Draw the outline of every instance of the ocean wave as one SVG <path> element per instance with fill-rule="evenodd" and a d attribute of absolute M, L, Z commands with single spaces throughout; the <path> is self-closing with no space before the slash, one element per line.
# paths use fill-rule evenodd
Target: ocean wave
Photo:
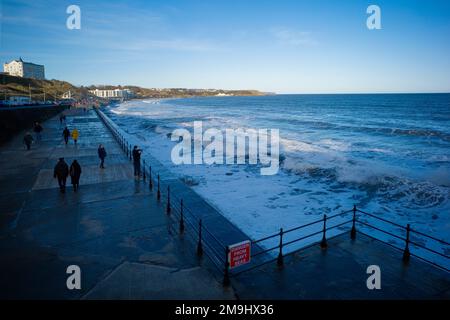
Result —
<path fill-rule="evenodd" d="M 428 154 L 420 153 L 415 159 L 408 150 L 399 157 L 394 145 L 380 143 L 376 145 L 372 144 L 374 133 L 379 134 L 398 136 L 436 137 L 450 142 L 450 135 L 442 131 L 425 129 L 403 129 L 378 126 L 339 124 L 324 121 L 294 120 L 290 119 L 289 123 L 304 124 L 301 130 L 307 130 L 309 126 L 316 126 L 326 130 L 319 135 L 306 138 L 311 141 L 300 141 L 295 133 L 286 129 L 290 135 L 289 138 L 280 138 L 280 161 L 281 171 L 290 175 L 295 175 L 312 187 L 319 185 L 326 190 L 344 190 L 349 194 L 365 193 L 366 202 L 386 207 L 395 207 L 416 210 L 434 208 L 448 204 L 450 181 L 449 168 L 447 164 L 448 156 L 435 154 L 427 159 Z M 122 117 L 127 126 L 140 127 L 136 130 L 149 131 L 165 136 L 177 127 L 191 127 L 195 120 L 205 120 L 204 129 L 212 126 L 222 130 L 226 127 L 236 126 L 244 127 L 248 120 L 233 119 L 222 116 L 215 116 L 170 110 L 164 110 L 126 105 L 123 109 L 115 108 L 112 112 Z M 351 131 L 370 133 L 372 135 L 361 135 L 362 139 L 352 142 L 341 135 L 332 136 L 327 129 Z M 430 161 L 430 167 L 443 165 L 439 168 L 428 169 L 420 177 L 415 171 L 426 170 L 420 165 L 403 166 L 403 161 Z M 188 178 L 186 183 L 201 184 L 210 178 L 201 174 L 193 178 Z M 250 175 L 254 170 L 257 175 L 259 170 L 245 169 Z M 395 142 L 403 145 L 404 138 Z M 326 202 L 326 200 L 317 197 L 317 201 Z M 363 139 L 369 136 L 372 139 Z"/>
<path fill-rule="evenodd" d="M 441 205 L 448 200 L 448 188 L 443 187 L 424 181 L 413 181 L 406 179 L 395 179 L 386 177 L 381 179 L 376 190 L 378 198 L 380 198 L 387 204 L 401 201 L 403 207 L 411 209 L 423 209 L 436 207 Z"/>
<path fill-rule="evenodd" d="M 370 126 L 346 125 L 323 121 L 291 119 L 277 119 L 277 122 L 290 124 L 292 125 L 299 126 L 321 130 L 330 130 L 356 132 L 369 133 L 382 134 L 390 136 L 404 136 L 421 137 L 436 138 L 450 143 L 450 135 L 448 132 L 444 132 L 440 130 L 428 128 L 398 128 L 384 127 Z"/>
<path fill-rule="evenodd" d="M 153 99 L 149 100 L 142 100 L 141 102 L 148 104 L 160 104 L 161 102 L 161 100 L 159 99 Z"/>
<path fill-rule="evenodd" d="M 313 183 L 326 183 L 331 188 L 344 188 L 347 190 L 356 190 L 365 192 L 370 199 L 381 204 L 391 205 L 396 202 L 401 204 L 402 207 L 410 209 L 424 209 L 440 206 L 449 200 L 449 181 L 441 181 L 439 185 L 428 181 L 415 181 L 387 171 L 382 168 L 368 168 L 360 166 L 333 167 L 333 166 L 324 167 L 296 162 L 288 158 L 283 161 L 282 170 L 298 175 L 302 178 Z"/>
<path fill-rule="evenodd" d="M 305 143 L 292 141 L 284 144 L 288 146 L 281 154 L 282 161 L 280 161 L 281 169 L 288 173 L 297 175 L 313 184 L 318 183 L 326 184 L 331 188 L 339 187 L 349 190 L 356 190 L 365 192 L 370 199 L 379 203 L 392 204 L 393 201 L 401 203 L 403 207 L 410 209 L 423 209 L 437 207 L 449 201 L 450 173 L 447 167 L 443 167 L 433 172 L 427 172 L 424 177 L 417 179 L 405 169 L 392 165 L 388 165 L 366 159 L 353 159 L 332 152 L 328 152 L 320 147 Z"/>

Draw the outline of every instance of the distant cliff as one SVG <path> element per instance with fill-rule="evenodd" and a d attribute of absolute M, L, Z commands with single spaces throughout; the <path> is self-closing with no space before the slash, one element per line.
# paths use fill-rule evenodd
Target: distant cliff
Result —
<path fill-rule="evenodd" d="M 183 97 L 206 96 L 258 96 L 267 95 L 270 93 L 266 93 L 256 90 L 234 90 L 212 89 L 199 89 L 177 88 L 145 88 L 137 86 L 92 86 L 86 87 L 90 90 L 99 89 L 113 89 L 118 88 L 125 89 L 129 89 L 135 93 L 137 98 L 164 98 Z"/>
<path fill-rule="evenodd" d="M 88 90 L 101 89 L 114 89 L 119 88 L 132 90 L 137 98 L 168 98 L 183 97 L 206 96 L 261 96 L 271 94 L 255 90 L 234 90 L 212 89 L 198 89 L 176 88 L 145 88 L 137 86 L 123 85 L 114 86 L 110 85 L 94 86 L 94 85 L 85 87 L 83 86 L 77 87 L 66 81 L 56 80 L 39 80 L 24 78 L 1 74 L 0 77 L 0 100 L 7 99 L 12 96 L 27 96 L 31 95 L 32 100 L 39 101 L 47 100 L 61 99 L 63 94 L 70 91 L 73 99 L 80 99 L 90 97 L 94 97 Z M 101 102 L 105 99 L 95 98 Z"/>
<path fill-rule="evenodd" d="M 45 95 L 45 100 L 51 100 L 60 99 L 64 93 L 70 91 L 73 98 L 77 99 L 84 98 L 90 95 L 87 89 L 83 87 L 77 87 L 65 81 L 55 80 L 39 80 L 19 77 L 2 74 L 0 74 L 0 100 L 8 99 L 12 96 L 29 96 L 31 92 L 31 99 L 37 101 L 43 101 Z"/>

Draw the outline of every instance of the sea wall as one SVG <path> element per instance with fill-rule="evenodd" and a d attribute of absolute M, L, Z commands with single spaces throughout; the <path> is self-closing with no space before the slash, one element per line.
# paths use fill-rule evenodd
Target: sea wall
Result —
<path fill-rule="evenodd" d="M 0 145 L 6 142 L 16 134 L 23 130 L 32 129 L 34 122 L 42 122 L 54 116 L 68 108 L 67 106 L 60 106 L 52 105 L 50 106 L 39 106 L 17 107 L 9 107 L 11 108 L 0 107 Z"/>

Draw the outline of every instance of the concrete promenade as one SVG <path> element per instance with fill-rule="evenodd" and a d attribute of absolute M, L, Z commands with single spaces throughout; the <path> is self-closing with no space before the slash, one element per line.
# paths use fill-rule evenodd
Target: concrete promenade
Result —
<path fill-rule="evenodd" d="M 195 243 L 176 232 L 178 226 L 165 213 L 165 203 L 156 201 L 155 192 L 150 191 L 147 183 L 133 178 L 132 165 L 108 129 L 93 111 L 71 111 L 67 115 L 68 129 L 78 128 L 80 135 L 78 145 L 64 145 L 59 119 L 54 118 L 44 123 L 43 140 L 28 151 L 23 147 L 22 134 L 0 148 L 0 289 L 0 299 L 255 299 L 450 299 L 450 274 L 412 257 L 408 265 L 402 264 L 400 252 L 383 243 L 358 233 L 355 241 L 347 234 L 328 239 L 328 249 L 322 250 L 317 244 L 285 257 L 284 267 L 280 268 L 273 262 L 232 277 L 230 287 L 222 288 L 220 275 L 205 255 L 201 260 L 195 254 Z M 222 244 L 231 244 L 247 239 L 246 235 L 222 216 L 192 190 L 164 168 L 162 164 L 147 154 L 146 159 L 154 171 L 161 174 L 162 191 L 169 183 L 172 192 L 187 203 L 195 219 L 202 218 L 204 225 Z M 61 156 L 70 164 L 76 158 L 82 166 L 80 189 L 76 194 L 72 191 L 69 178 L 66 194 L 61 195 L 53 175 L 53 167 Z M 68 290 L 66 286 L 66 268 L 70 265 L 79 265 L 82 273 L 82 290 Z M 366 284 L 368 265 L 379 265 L 381 269 L 382 290 L 368 290 Z M 104 170 L 100 170 L 97 148 L 101 142 L 108 152 Z M 214 244 L 205 233 L 205 240 Z"/>
<path fill-rule="evenodd" d="M 22 143 L 22 134 L 0 149 L 0 250 L 1 254 L 0 273 L 0 298 L 15 299 L 103 299 L 107 298 L 130 299 L 234 299 L 233 289 L 223 289 L 219 281 L 205 268 L 201 268 L 192 244 L 174 237 L 168 232 L 169 222 L 164 212 L 164 206 L 156 201 L 145 183 L 134 179 L 131 164 L 110 133 L 94 112 L 73 111 L 66 117 L 69 129 L 77 128 L 81 134 L 76 147 L 71 140 L 68 146 L 64 145 L 59 119 L 54 118 L 44 123 L 43 141 L 33 145 L 31 151 L 26 151 Z M 53 177 L 53 168 L 59 157 L 64 157 L 68 165 L 76 158 L 83 168 L 78 193 L 72 191 L 69 178 L 65 196 L 60 194 L 56 181 Z M 80 266 L 82 275 L 82 290 L 71 290 L 66 289 L 66 267 L 73 264 Z M 100 143 L 104 144 L 108 154 L 104 170 L 99 169 L 97 148 Z"/>

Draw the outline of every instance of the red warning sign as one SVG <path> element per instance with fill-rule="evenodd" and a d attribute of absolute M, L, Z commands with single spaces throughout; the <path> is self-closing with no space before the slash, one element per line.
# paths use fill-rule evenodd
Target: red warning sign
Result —
<path fill-rule="evenodd" d="M 229 246 L 229 257 L 228 255 L 230 269 L 233 268 L 249 263 L 251 258 L 251 244 L 249 240 L 248 240 Z"/>

